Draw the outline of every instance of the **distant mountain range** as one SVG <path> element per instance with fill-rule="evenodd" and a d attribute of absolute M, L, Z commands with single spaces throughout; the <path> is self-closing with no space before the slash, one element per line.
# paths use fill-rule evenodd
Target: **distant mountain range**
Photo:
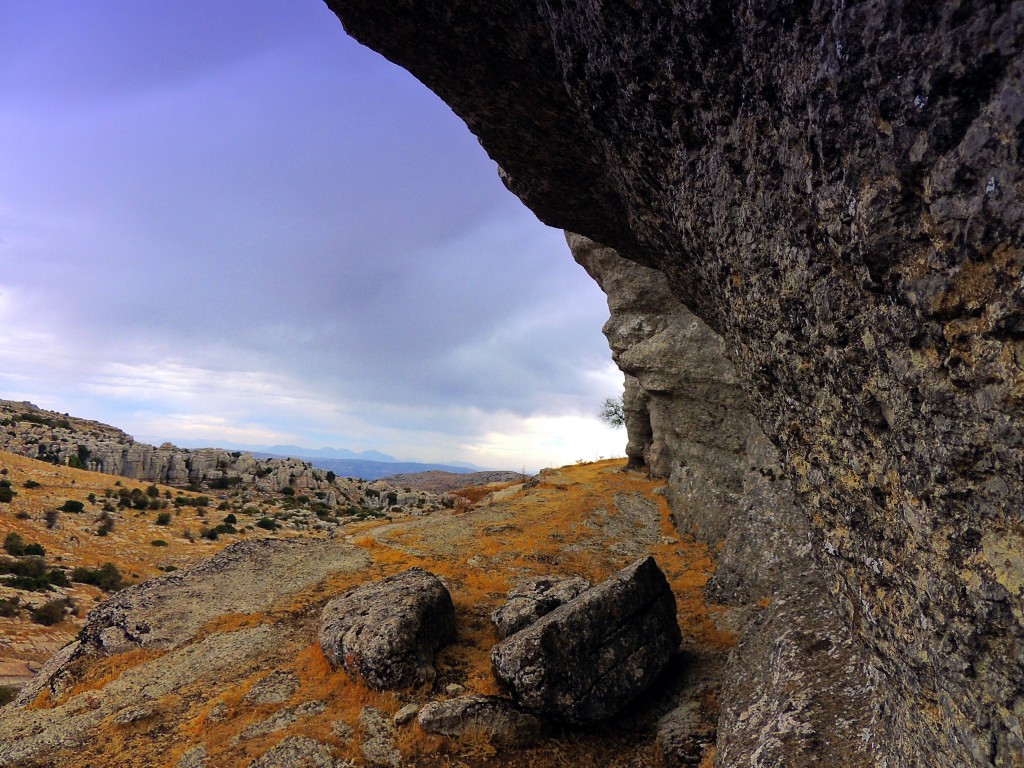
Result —
<path fill-rule="evenodd" d="M 257 458 L 290 458 L 304 461 L 320 469 L 329 470 L 342 477 L 355 477 L 370 481 L 401 473 L 414 473 L 432 471 L 441 471 L 461 474 L 493 470 L 464 462 L 453 462 L 445 464 L 403 461 L 387 454 L 377 451 L 356 452 L 342 448 L 326 447 L 315 449 L 292 445 L 252 446 L 220 441 L 216 447 L 224 449 L 245 451 Z M 209 442 L 177 438 L 169 441 L 180 447 L 189 448 L 213 447 Z"/>

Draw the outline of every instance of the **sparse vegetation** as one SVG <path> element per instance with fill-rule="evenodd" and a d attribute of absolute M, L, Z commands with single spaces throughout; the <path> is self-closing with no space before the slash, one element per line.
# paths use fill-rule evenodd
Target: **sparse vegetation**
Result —
<path fill-rule="evenodd" d="M 81 513 L 84 509 L 84 503 L 80 501 L 68 499 L 64 503 L 60 508 L 60 511 L 71 513 Z"/>
<path fill-rule="evenodd" d="M 69 600 L 66 598 L 59 598 L 47 602 L 31 611 L 31 617 L 33 622 L 46 626 L 52 626 L 57 624 L 64 620 L 65 613 L 69 606 Z"/>
<path fill-rule="evenodd" d="M 155 522 L 158 525 L 165 526 L 170 524 L 172 520 L 172 516 L 170 512 L 160 512 L 157 516 Z"/>
<path fill-rule="evenodd" d="M 151 546 L 156 547 L 165 547 L 169 546 L 167 541 L 160 539 L 155 539 L 150 542 Z"/>
<path fill-rule="evenodd" d="M 605 399 L 598 414 L 599 418 L 608 425 L 614 428 L 622 428 L 625 424 L 622 396 L 615 398 L 609 398 Z"/>
<path fill-rule="evenodd" d="M 31 489 L 40 488 L 41 484 L 34 480 L 28 479 L 23 483 L 23 487 L 27 489 Z"/>
<path fill-rule="evenodd" d="M 14 597 L 0 599 L 0 617 L 7 618 L 11 618 L 17 616 L 20 610 L 20 601 L 17 596 L 13 596 Z"/>
<path fill-rule="evenodd" d="M 80 567 L 75 568 L 71 574 L 71 580 L 78 583 L 88 584 L 96 586 L 104 591 L 111 592 L 121 589 L 125 585 L 123 576 L 115 564 L 108 562 L 95 569 Z"/>

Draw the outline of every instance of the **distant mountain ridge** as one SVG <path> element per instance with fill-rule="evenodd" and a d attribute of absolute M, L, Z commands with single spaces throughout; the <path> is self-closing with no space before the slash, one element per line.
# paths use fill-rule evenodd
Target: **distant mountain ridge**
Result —
<path fill-rule="evenodd" d="M 378 461 L 357 459 L 325 458 L 314 455 L 293 453 L 277 454 L 266 452 L 253 452 L 252 455 L 257 458 L 282 458 L 286 457 L 303 461 L 319 469 L 329 470 L 342 477 L 354 477 L 372 481 L 399 474 L 438 471 L 459 474 L 470 474 L 479 471 L 473 468 L 455 464 L 450 465 L 413 462 L 404 462 L 393 459 L 389 461 Z"/>

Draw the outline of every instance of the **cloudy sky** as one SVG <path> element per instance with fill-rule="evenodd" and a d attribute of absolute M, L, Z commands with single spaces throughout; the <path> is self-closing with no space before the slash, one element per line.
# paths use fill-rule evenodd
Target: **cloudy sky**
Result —
<path fill-rule="evenodd" d="M 183 439 L 257 446 L 281 443 L 382 451 L 410 461 L 467 461 L 485 466 L 529 469 L 622 453 L 626 435 L 603 426 L 594 416 L 603 398 L 620 393 L 621 382 L 599 329 L 608 315 L 603 295 L 570 257 L 560 232 L 544 227 L 498 182 L 493 163 L 450 110 L 411 76 L 351 40 L 320 0 L 0 0 L 0 396 L 114 424 L 145 440 Z"/>

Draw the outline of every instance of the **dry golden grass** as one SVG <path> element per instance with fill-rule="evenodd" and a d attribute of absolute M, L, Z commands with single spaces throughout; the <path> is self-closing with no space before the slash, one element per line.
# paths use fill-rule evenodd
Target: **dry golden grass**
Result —
<path fill-rule="evenodd" d="M 373 563 L 362 571 L 341 573 L 280 600 L 263 614 L 226 614 L 203 627 L 200 637 L 272 623 L 279 628 L 280 646 L 267 658 L 242 660 L 228 680 L 201 680 L 161 702 L 154 722 L 128 726 L 105 724 L 101 738 L 85 752 L 67 757 L 67 768 L 110 765 L 173 766 L 188 747 L 204 742 L 212 765 L 245 766 L 285 737 L 302 734 L 332 746 L 337 757 L 360 761 L 360 712 L 371 705 L 390 717 L 407 700 L 439 697 L 448 683 L 459 683 L 470 693 L 496 694 L 499 690 L 490 670 L 490 651 L 498 638 L 488 618 L 517 580 L 529 575 L 582 575 L 597 583 L 636 559 L 627 548 L 644 525 L 656 532 L 651 547 L 676 596 L 683 635 L 702 647 L 724 652 L 735 639 L 715 627 L 713 606 L 704 603 L 702 590 L 715 565 L 704 546 L 680 539 L 672 527 L 665 498 L 653 492 L 661 484 L 640 474 L 620 472 L 623 463 L 613 461 L 570 467 L 545 474 L 533 488 L 497 503 L 395 522 L 367 521 L 347 527 L 352 543 L 368 552 Z M 439 652 L 434 662 L 439 674 L 432 688 L 400 694 L 375 692 L 343 671 L 332 670 L 315 639 L 320 605 L 350 588 L 417 565 L 443 578 L 453 596 L 459 637 Z M 453 742 L 426 733 L 414 724 L 399 728 L 397 742 L 405 765 L 438 768 L 442 766 L 544 768 L 575 766 L 659 765 L 659 758 L 650 735 L 615 733 L 608 729 L 553 736 L 532 748 L 513 752 L 497 751 L 482 736 Z M 246 693 L 272 670 L 292 672 L 300 683 L 289 702 L 256 706 L 245 701 Z M 271 733 L 242 740 L 241 733 L 283 708 L 309 702 L 324 702 L 324 711 Z M 120 654 L 86 669 L 76 691 L 98 689 L 122 672 L 148 660 L 140 655 Z M 638 494 L 657 505 L 657 519 L 648 522 L 627 520 L 612 501 L 617 493 Z M 335 724 L 345 723 L 355 736 L 350 741 L 339 736 Z"/>

